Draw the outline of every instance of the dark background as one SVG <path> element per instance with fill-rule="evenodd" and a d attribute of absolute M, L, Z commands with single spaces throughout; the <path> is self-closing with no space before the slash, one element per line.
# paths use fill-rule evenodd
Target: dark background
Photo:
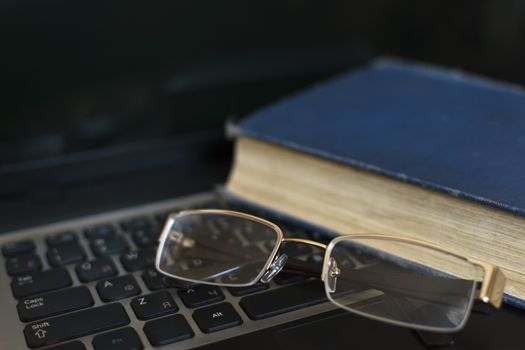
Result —
<path fill-rule="evenodd" d="M 98 149 L 109 146 L 168 139 L 192 132 L 207 130 L 221 130 L 226 118 L 245 114 L 267 102 L 378 55 L 394 55 L 458 68 L 525 86 L 525 2 L 521 0 L 474 1 L 307 1 L 291 0 L 269 1 L 128 1 L 0 0 L 0 167 L 29 160 L 50 158 L 79 151 Z"/>
<path fill-rule="evenodd" d="M 230 168 L 232 145 L 223 137 L 226 119 L 241 117 L 271 101 L 381 55 L 390 55 L 457 68 L 525 86 L 525 0 L 469 1 L 446 0 L 318 1 L 283 0 L 249 1 L 171 1 L 0 0 L 0 232 L 209 190 L 216 184 L 224 183 Z"/>

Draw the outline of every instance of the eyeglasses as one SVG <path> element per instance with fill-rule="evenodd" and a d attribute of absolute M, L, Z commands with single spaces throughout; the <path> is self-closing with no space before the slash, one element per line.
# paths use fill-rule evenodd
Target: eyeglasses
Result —
<path fill-rule="evenodd" d="M 307 262 L 289 258 L 281 249 L 284 244 L 305 244 L 314 246 L 325 250 L 320 276 L 324 284 L 327 297 L 333 304 L 350 312 L 381 321 L 418 330 L 437 332 L 454 332 L 464 327 L 475 300 L 499 309 L 502 300 L 505 277 L 498 267 L 450 252 L 423 241 L 385 234 L 347 234 L 336 237 L 328 245 L 306 239 L 284 237 L 281 229 L 277 225 L 258 217 L 239 212 L 224 210 L 204 209 L 184 211 L 169 216 L 161 234 L 156 259 L 156 270 L 167 276 L 191 283 L 237 287 L 249 286 L 258 282 L 267 283 L 287 265 L 293 266 L 292 270 L 316 271 Z"/>

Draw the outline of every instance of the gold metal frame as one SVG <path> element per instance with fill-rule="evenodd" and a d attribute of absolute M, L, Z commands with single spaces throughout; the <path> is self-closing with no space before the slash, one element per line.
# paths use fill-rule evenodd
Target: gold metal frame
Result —
<path fill-rule="evenodd" d="M 362 233 L 342 234 L 332 240 L 328 245 L 311 240 L 299 238 L 284 237 L 282 230 L 275 224 L 262 218 L 241 212 L 218 209 L 198 209 L 194 210 L 188 210 L 169 215 L 159 238 L 159 246 L 156 257 L 155 266 L 158 271 L 170 277 L 179 279 L 184 281 L 211 285 L 240 287 L 253 285 L 259 281 L 274 261 L 283 242 L 287 242 L 311 245 L 325 250 L 322 269 L 321 280 L 325 282 L 329 267 L 329 258 L 334 247 L 338 242 L 352 238 L 366 238 L 392 240 L 416 245 L 422 247 L 429 248 L 458 258 L 467 261 L 483 270 L 483 280 L 480 288 L 476 291 L 476 295 L 471 300 L 470 310 L 474 299 L 479 300 L 496 308 L 500 307 L 503 299 L 504 289 L 506 279 L 499 267 L 479 260 L 451 252 L 433 244 L 422 240 L 394 235 L 374 233 Z M 222 283 L 206 282 L 184 278 L 164 272 L 160 268 L 161 253 L 164 247 L 165 242 L 175 220 L 181 216 L 198 214 L 218 214 L 231 215 L 248 219 L 264 224 L 274 230 L 277 235 L 276 243 L 267 261 L 258 276 L 248 283 L 242 284 L 228 284 Z M 466 321 L 466 317 L 464 321 L 457 329 L 461 328 Z M 439 329 L 432 329 L 428 329 L 434 331 L 439 331 Z M 327 294 L 330 300 L 331 298 L 327 290 Z M 389 323 L 398 323 L 394 321 Z M 370 315 L 365 315 L 372 318 Z"/>

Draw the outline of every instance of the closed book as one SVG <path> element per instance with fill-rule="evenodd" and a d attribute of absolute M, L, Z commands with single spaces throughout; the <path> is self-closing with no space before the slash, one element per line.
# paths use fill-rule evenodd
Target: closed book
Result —
<path fill-rule="evenodd" d="M 383 59 L 316 85 L 262 109 L 230 127 L 229 131 L 237 139 L 235 160 L 226 188 L 233 196 L 336 233 L 369 232 L 392 233 L 425 240 L 457 253 L 489 262 L 501 267 L 508 279 L 505 289 L 505 302 L 525 308 L 525 170 L 525 92 L 518 87 L 450 70 L 391 59 Z"/>

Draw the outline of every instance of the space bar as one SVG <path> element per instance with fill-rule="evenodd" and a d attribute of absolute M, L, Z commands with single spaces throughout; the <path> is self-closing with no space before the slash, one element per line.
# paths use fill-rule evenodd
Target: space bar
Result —
<path fill-rule="evenodd" d="M 42 320 L 41 321 L 29 324 L 24 329 L 24 333 L 27 343 L 30 348 L 35 348 L 56 343 L 65 340 L 79 337 L 125 325 L 127 325 L 130 321 L 122 305 L 118 304 L 111 304 L 104 306 L 98 307 L 65 315 Z"/>
<path fill-rule="evenodd" d="M 251 319 L 258 320 L 270 317 L 327 301 L 323 284 L 318 279 L 297 284 L 242 298 L 240 302 L 240 305 Z"/>

